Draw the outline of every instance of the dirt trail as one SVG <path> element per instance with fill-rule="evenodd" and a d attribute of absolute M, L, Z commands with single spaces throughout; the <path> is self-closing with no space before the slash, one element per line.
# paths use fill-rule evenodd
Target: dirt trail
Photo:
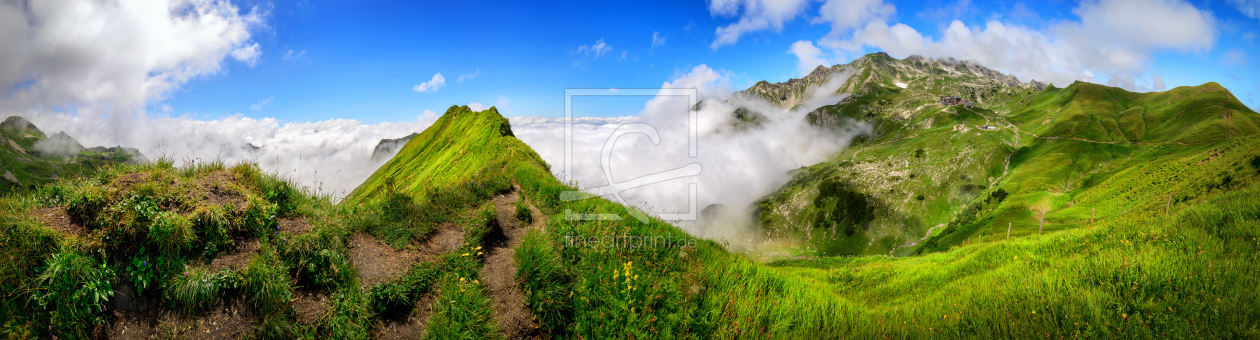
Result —
<path fill-rule="evenodd" d="M 893 256 L 893 254 L 896 250 L 907 247 L 913 247 L 926 240 L 932 235 L 932 232 L 939 228 L 945 227 L 945 224 L 938 224 L 927 231 L 923 237 L 911 243 L 909 243 L 893 248 L 890 252 L 889 256 Z"/>
<path fill-rule="evenodd" d="M 389 317 L 383 318 L 374 324 L 371 333 L 373 339 L 383 340 L 388 339 L 421 339 L 425 338 L 428 320 L 432 313 L 432 308 L 438 292 L 434 291 L 421 297 L 416 303 L 410 312 L 400 317 Z"/>
<path fill-rule="evenodd" d="M 456 250 L 464 243 L 465 231 L 455 223 L 446 223 L 441 225 L 421 242 L 414 242 L 404 250 L 397 250 L 365 233 L 355 233 L 351 241 L 350 258 L 355 267 L 359 269 L 359 277 L 362 289 L 368 289 L 372 286 L 399 278 L 408 271 L 413 263 L 439 260 L 443 254 Z M 375 339 L 418 339 L 424 336 L 428 320 L 432 313 L 432 305 L 438 292 L 434 291 L 423 295 L 407 313 L 399 315 L 385 315 L 373 324 L 371 333 Z"/>
<path fill-rule="evenodd" d="M 502 335 L 508 339 L 543 339 L 541 331 L 525 304 L 524 295 L 516 280 L 517 267 L 514 261 L 515 247 L 519 245 L 528 228 L 522 225 L 515 215 L 517 201 L 522 198 L 515 192 L 497 196 L 493 200 L 496 210 L 497 227 L 486 236 L 487 255 L 480 275 L 490 298 L 494 304 L 493 317 L 496 321 Z M 531 209 L 535 221 L 542 218 Z"/>

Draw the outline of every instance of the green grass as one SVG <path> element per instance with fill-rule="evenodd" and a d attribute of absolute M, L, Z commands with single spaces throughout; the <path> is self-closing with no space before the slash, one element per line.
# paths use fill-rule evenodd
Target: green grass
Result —
<path fill-rule="evenodd" d="M 545 163 L 515 138 L 494 110 L 475 113 L 456 107 L 341 203 L 315 196 L 253 166 L 214 163 L 178 168 L 168 161 L 105 168 L 89 177 L 64 181 L 0 198 L 3 256 L 0 266 L 4 328 L 7 337 L 84 337 L 103 317 L 102 284 L 133 269 L 153 282 L 144 294 L 162 298 L 160 308 L 191 316 L 230 299 L 243 299 L 259 316 L 253 338 L 368 338 L 373 325 L 390 316 L 405 315 L 427 293 L 435 298 L 427 330 L 432 338 L 498 338 L 488 295 L 478 278 L 495 210 L 490 198 L 513 189 L 523 198 L 513 211 L 540 220 L 545 227 L 530 231 L 516 250 L 517 276 L 528 306 L 548 336 L 560 338 L 1155 338 L 1243 338 L 1260 336 L 1255 287 L 1260 286 L 1255 248 L 1260 247 L 1260 160 L 1253 135 L 1186 146 L 1174 143 L 1110 144 L 1019 136 L 1012 131 L 951 133 L 953 126 L 1005 114 L 998 111 L 949 109 L 920 112 L 929 129 L 889 128 L 833 161 L 798 171 L 794 196 L 817 189 L 819 181 L 832 180 L 823 203 L 868 196 L 881 201 L 873 227 L 921 218 L 919 228 L 945 223 L 940 235 L 899 255 L 825 256 L 760 263 L 709 240 L 698 240 L 664 221 L 637 222 L 620 205 L 598 198 L 562 202 L 561 192 L 577 190 L 556 180 Z M 412 267 L 397 279 L 371 287 L 362 286 L 348 257 L 348 241 L 355 232 L 368 233 L 402 249 L 430 234 L 443 222 L 464 229 L 465 241 L 458 249 Z M 298 325 L 289 301 L 298 288 L 327 294 L 329 309 L 315 325 Z M 209 271 L 202 267 L 243 238 L 257 238 L 263 247 L 241 270 Z M 37 223 L 30 213 L 41 207 L 60 207 L 90 227 L 83 235 L 66 235 Z M 206 179 L 227 172 L 229 180 L 218 188 L 239 194 L 242 204 L 213 205 L 201 192 Z M 313 224 L 312 231 L 299 235 L 279 231 L 277 218 L 302 217 Z M 148 270 L 133 264 L 161 258 L 183 264 L 188 270 Z M 566 219 L 566 212 L 616 214 L 623 220 L 582 221 Z M 1048 210 L 1045 232 L 1037 235 L 1032 208 Z M 842 208 L 832 221 L 863 215 Z M 1005 90 L 1016 103 L 1029 93 Z M 1091 209 L 1099 215 L 1093 228 L 1086 222 Z M 835 195 L 843 183 L 856 195 Z M 1005 223 L 1014 224 L 1011 240 L 1005 239 Z M 962 163 L 958 153 L 981 155 Z M 603 240 L 619 240 L 619 246 L 604 247 Z M 889 194 L 886 183 L 904 183 Z M 460 135 L 479 142 L 462 144 Z"/>

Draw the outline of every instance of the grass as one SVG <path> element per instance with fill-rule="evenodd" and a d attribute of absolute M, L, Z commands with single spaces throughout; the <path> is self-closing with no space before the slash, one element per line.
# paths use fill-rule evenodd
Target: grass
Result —
<path fill-rule="evenodd" d="M 800 171 L 796 189 L 808 193 L 818 180 L 840 178 L 859 194 L 877 183 L 857 169 L 911 183 L 898 195 L 908 202 L 886 200 L 886 194 L 865 193 L 888 204 L 874 207 L 884 221 L 906 221 L 910 216 L 949 226 L 913 256 L 891 257 L 886 255 L 824 256 L 762 263 L 728 251 L 714 241 L 696 239 L 662 220 L 639 223 L 622 206 L 600 198 L 563 202 L 561 192 L 577 190 L 556 180 L 544 162 L 512 136 L 497 113 L 455 107 L 341 204 L 313 195 L 255 167 L 207 162 L 176 167 L 168 160 L 106 168 L 86 178 L 53 184 L 0 198 L 3 256 L 0 268 L 5 336 L 13 338 L 38 337 L 80 338 L 109 316 L 102 312 L 109 283 L 132 269 L 152 282 L 144 295 L 161 298 L 160 308 L 192 317 L 227 300 L 242 299 L 259 317 L 252 338 L 368 338 L 378 322 L 407 313 L 426 295 L 434 297 L 428 331 L 432 338 L 499 338 L 489 294 L 478 279 L 495 213 L 492 197 L 514 189 L 521 197 L 515 214 L 537 219 L 543 227 L 529 231 L 515 250 L 516 278 L 525 294 L 525 303 L 548 336 L 563 338 L 1027 338 L 1035 337 L 1240 338 L 1260 336 L 1256 298 L 1260 203 L 1254 136 L 1202 144 L 1104 145 L 1065 139 L 1015 143 L 1016 133 L 951 135 L 940 130 L 891 129 L 858 147 L 862 154 Z M 347 246 L 354 233 L 366 233 L 405 249 L 446 223 L 462 229 L 466 235 L 459 249 L 413 265 L 399 278 L 369 288 L 360 283 Z M 328 307 L 315 324 L 298 324 L 291 300 L 299 288 L 328 296 Z M 83 234 L 66 234 L 38 223 L 30 212 L 45 207 L 60 208 L 88 226 Z M 250 237 L 262 248 L 239 270 L 208 270 L 206 265 Z M 949 154 L 1007 144 L 1012 170 L 1001 155 L 935 172 L 927 171 L 954 162 Z M 997 113 L 949 109 L 924 114 L 966 122 Z M 278 228 L 281 218 L 306 218 L 312 229 L 296 235 Z M 188 270 L 147 270 L 133 265 L 162 257 Z M 1046 231 L 1038 236 L 1030 221 L 1030 207 L 1048 210 Z M 623 220 L 568 220 L 565 212 L 618 214 Z M 897 174 L 877 173 L 899 161 L 919 162 Z M 205 196 L 207 185 L 235 194 L 236 200 Z M 1018 225 L 1009 241 L 995 232 L 1006 222 Z M 1100 216 L 1092 229 L 1084 221 L 1091 208 Z M 1067 171 L 1042 161 L 1071 159 Z M 476 145 L 457 142 L 460 134 L 481 141 Z"/>
<path fill-rule="evenodd" d="M 1241 146 L 1253 144 L 1260 131 L 1256 114 L 1216 83 L 1176 88 L 1165 92 L 1137 93 L 1080 81 L 1064 88 L 1049 87 L 1043 90 L 1008 86 L 962 68 L 935 73 L 941 65 L 869 55 L 844 67 L 861 71 L 845 84 L 855 96 L 817 110 L 811 121 L 830 121 L 819 116 L 845 117 L 871 123 L 875 131 L 831 160 L 799 170 L 791 182 L 759 203 L 758 210 L 764 230 L 774 236 L 800 240 L 809 255 L 905 255 L 942 250 L 980 237 L 1004 236 L 1008 224 L 1015 235 L 1036 234 L 1040 212 L 1047 212 L 1047 228 L 1057 230 L 1087 225 L 1091 208 L 1098 218 L 1112 218 L 1155 205 L 1156 196 L 1169 194 L 1167 185 L 1175 185 L 1174 204 L 1212 196 L 1217 189 L 1234 184 L 1248 172 L 1240 157 L 1251 157 Z M 977 108 L 941 107 L 935 104 L 940 95 L 958 95 L 978 102 Z M 867 198 L 863 204 L 834 204 L 837 182 L 855 197 Z M 854 206 L 874 206 L 874 218 L 845 221 Z M 936 226 L 944 227 L 926 242 L 908 246 Z M 985 200 L 1000 189 L 1007 194 L 1004 200 Z M 904 90 L 891 85 L 896 80 L 910 85 Z M 997 127 L 995 131 L 979 129 L 984 125 Z"/>

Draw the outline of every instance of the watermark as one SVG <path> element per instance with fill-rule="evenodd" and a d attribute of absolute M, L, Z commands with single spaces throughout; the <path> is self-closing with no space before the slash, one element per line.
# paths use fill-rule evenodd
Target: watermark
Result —
<path fill-rule="evenodd" d="M 674 235 L 651 235 L 647 236 L 635 235 L 613 235 L 589 236 L 577 235 L 571 232 L 564 236 L 565 240 L 564 244 L 566 248 L 603 248 L 607 249 L 620 248 L 634 249 L 641 248 L 671 248 L 694 247 L 699 243 L 697 239 L 690 237 L 674 237 Z"/>
<path fill-rule="evenodd" d="M 561 192 L 560 199 L 565 202 L 612 195 L 626 210 L 629 214 L 643 223 L 648 223 L 649 217 L 630 206 L 621 193 L 626 190 L 686 177 L 697 177 L 702 171 L 701 165 L 694 162 L 679 168 L 646 175 L 621 182 L 615 181 L 612 175 L 611 158 L 614 145 L 619 137 L 634 134 L 646 135 L 656 145 L 660 144 L 660 135 L 654 126 L 643 123 L 626 123 L 617 127 L 604 143 L 601 150 L 600 165 L 608 185 L 586 189 L 589 192 L 573 191 Z M 697 158 L 698 122 L 698 114 L 695 109 L 698 102 L 698 89 L 617 89 L 565 89 L 564 152 L 564 174 L 571 177 L 574 160 L 573 151 L 573 96 L 679 96 L 688 98 L 688 111 L 686 124 L 688 132 L 688 158 Z M 693 221 L 697 219 L 698 211 L 698 187 L 696 183 L 689 183 L 689 208 L 687 212 L 677 213 L 659 213 L 659 217 L 666 220 Z M 591 213 L 576 213 L 566 208 L 564 217 L 568 220 L 622 220 L 619 214 Z"/>

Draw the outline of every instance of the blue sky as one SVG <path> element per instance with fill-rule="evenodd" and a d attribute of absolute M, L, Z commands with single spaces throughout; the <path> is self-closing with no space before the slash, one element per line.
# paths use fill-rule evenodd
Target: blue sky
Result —
<path fill-rule="evenodd" d="M 245 18 L 248 38 L 235 44 L 231 54 L 219 53 L 216 69 L 170 83 L 169 90 L 141 92 L 143 110 L 152 115 L 186 116 L 212 120 L 233 115 L 307 122 L 349 117 L 367 123 L 411 120 L 428 110 L 440 113 L 451 105 L 498 105 L 507 116 L 562 116 L 565 88 L 656 88 L 702 64 L 723 73 L 736 90 L 760 80 L 781 81 L 801 75 L 802 63 L 844 63 L 865 53 L 887 50 L 898 58 L 919 50 L 935 56 L 975 57 L 974 53 L 997 55 L 1017 52 L 944 44 L 945 33 L 955 21 L 981 34 L 992 21 L 1023 32 L 1025 38 L 1051 37 L 1060 44 L 1047 47 L 1054 51 L 1066 46 L 1122 46 L 1119 50 L 1142 60 L 1136 66 L 1068 53 L 1055 57 L 1075 60 L 1048 68 L 1062 70 L 1059 80 L 1087 77 L 1104 84 L 1124 76 L 1131 78 L 1125 87 L 1135 90 L 1158 88 L 1152 76 L 1159 76 L 1168 88 L 1214 81 L 1223 84 L 1248 105 L 1260 108 L 1260 40 L 1260 2 L 1253 0 L 1200 1 L 1156 0 L 1136 8 L 1166 8 L 1174 14 L 1197 10 L 1207 20 L 1198 35 L 1175 36 L 1179 32 L 1144 35 L 1149 29 L 1111 34 L 1108 27 L 1087 23 L 1090 13 L 1114 17 L 1105 7 L 1124 12 L 1126 0 L 1078 1 L 927 1 L 833 0 L 841 11 L 829 18 L 825 13 L 830 1 L 719 0 L 715 1 L 550 2 L 540 4 L 510 1 L 241 1 L 230 2 Z M 941 47 L 906 47 L 886 38 L 859 35 L 904 25 Z M 632 115 L 642 108 L 642 99 L 594 102 L 580 114 L 613 116 Z M 741 30 L 734 41 L 718 44 L 719 30 L 758 20 L 770 23 Z M 1133 17 L 1116 21 L 1177 28 L 1178 22 L 1151 22 L 1156 14 L 1131 13 Z M 1038 62 L 1008 58 L 987 65 L 1029 79 L 1012 68 Z M 811 60 L 789 50 L 802 41 L 819 51 Z M 423 92 L 415 88 L 441 74 L 445 85 Z M 1054 33 L 1085 30 L 1084 37 Z"/>

